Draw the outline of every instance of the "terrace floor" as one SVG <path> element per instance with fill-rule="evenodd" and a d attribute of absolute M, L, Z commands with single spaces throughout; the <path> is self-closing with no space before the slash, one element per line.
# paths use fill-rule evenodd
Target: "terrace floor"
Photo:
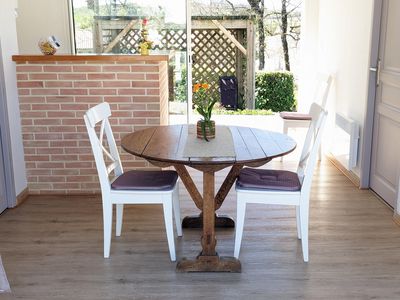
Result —
<path fill-rule="evenodd" d="M 248 207 L 240 259 L 242 263 L 242 273 L 175 273 L 175 264 L 169 260 L 167 243 L 164 229 L 161 206 L 142 205 L 138 206 L 126 206 L 122 237 L 113 237 L 110 258 L 105 260 L 102 255 L 102 214 L 100 197 L 58 196 L 32 196 L 19 207 L 5 211 L 0 217 L 0 253 L 11 288 L 12 294 L 0 294 L 0 299 L 29 299 L 33 300 L 68 299 L 279 299 L 400 299 L 400 228 L 392 220 L 393 211 L 377 198 L 371 191 L 358 189 L 327 160 L 323 159 L 317 167 L 312 188 L 310 208 L 310 263 L 303 263 L 301 245 L 296 236 L 295 209 L 277 206 L 253 205 Z M 176 238 L 177 258 L 194 258 L 200 249 L 200 230 L 186 229 L 182 238 Z M 220 255 L 233 255 L 234 243 L 234 229 L 217 229 L 217 249 Z M 196 214 L 197 210 L 182 184 L 180 190 L 182 216 Z M 220 210 L 220 214 L 228 214 L 235 217 L 235 191 L 232 190 Z M 275 160 L 268 164 L 269 168 L 296 168 L 294 154 L 282 162 Z M 201 173 L 191 170 L 196 183 L 201 184 Z M 217 172 L 217 184 L 221 184 L 226 171 Z"/>

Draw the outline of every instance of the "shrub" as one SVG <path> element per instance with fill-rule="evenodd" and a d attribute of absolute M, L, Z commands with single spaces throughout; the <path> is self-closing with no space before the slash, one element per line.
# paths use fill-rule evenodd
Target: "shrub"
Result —
<path fill-rule="evenodd" d="M 255 84 L 256 88 L 256 97 L 255 99 L 256 109 L 261 109 L 272 110 L 273 112 L 286 111 L 290 111 L 295 108 L 294 83 L 294 78 L 292 73 L 286 72 L 261 72 L 256 74 L 256 80 Z"/>

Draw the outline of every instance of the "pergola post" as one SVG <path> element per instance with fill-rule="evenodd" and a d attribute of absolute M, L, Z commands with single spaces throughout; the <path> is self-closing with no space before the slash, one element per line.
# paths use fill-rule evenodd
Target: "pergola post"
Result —
<path fill-rule="evenodd" d="M 246 86 L 245 93 L 246 107 L 249 109 L 255 109 L 255 41 L 254 20 L 247 20 L 247 53 L 246 74 Z"/>

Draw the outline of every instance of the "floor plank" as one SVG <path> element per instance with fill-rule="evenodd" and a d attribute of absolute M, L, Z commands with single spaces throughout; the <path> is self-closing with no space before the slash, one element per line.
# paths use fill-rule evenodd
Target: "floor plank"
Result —
<path fill-rule="evenodd" d="M 175 263 L 170 262 L 160 206 L 141 205 L 126 207 L 122 236 L 118 238 L 113 237 L 110 260 L 102 258 L 102 227 L 101 200 L 95 197 L 47 196 L 32 196 L 18 208 L 8 210 L 0 216 L 0 253 L 12 291 L 11 295 L 0 294 L 0 299 L 232 299 L 346 299 L 400 299 L 400 229 L 392 220 L 392 211 L 369 191 L 359 190 L 327 161 L 323 161 L 315 174 L 311 197 L 310 240 L 310 263 L 303 263 L 300 242 L 296 239 L 295 209 L 276 206 L 253 205 L 248 207 L 241 253 L 242 274 L 219 273 L 181 274 L 175 272 Z M 177 238 L 177 258 L 192 257 L 198 254 L 200 231 L 185 229 L 183 238 Z M 234 229 L 217 230 L 217 250 L 220 255 L 233 255 Z M 182 216 L 198 212 L 181 184 Z M 235 216 L 235 193 L 231 191 L 219 212 Z M 197 183 L 201 182 L 201 173 L 191 171 Z M 217 176 L 217 183 L 222 183 L 224 171 Z M 289 161 L 283 163 L 291 169 L 295 166 Z M 277 161 L 269 165 L 279 167 L 281 163 Z"/>

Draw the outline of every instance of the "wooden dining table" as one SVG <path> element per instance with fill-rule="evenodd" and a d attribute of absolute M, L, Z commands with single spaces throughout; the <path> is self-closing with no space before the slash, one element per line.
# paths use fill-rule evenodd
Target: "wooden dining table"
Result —
<path fill-rule="evenodd" d="M 245 127 L 229 126 L 216 126 L 216 142 L 218 143 L 218 132 L 228 128 L 231 134 L 234 153 L 229 156 L 205 157 L 198 156 L 192 157 L 185 155 L 185 146 L 191 138 L 195 138 L 190 133 L 193 125 L 173 125 L 171 126 L 158 126 L 134 132 L 123 137 L 121 144 L 124 150 L 134 155 L 145 159 L 155 166 L 164 167 L 174 167 L 196 206 L 201 212 L 199 217 L 202 228 L 201 244 L 202 249 L 196 259 L 181 259 L 177 265 L 177 271 L 184 272 L 241 272 L 241 262 L 233 257 L 219 256 L 216 250 L 215 224 L 219 222 L 216 212 L 221 206 L 243 166 L 257 167 L 265 164 L 274 158 L 288 154 L 295 149 L 296 143 L 293 139 L 283 134 L 266 130 Z M 203 172 L 203 190 L 201 195 L 188 171 L 187 166 Z M 228 174 L 215 194 L 215 172 L 230 167 Z M 203 147 L 207 147 L 207 142 L 205 141 Z M 222 222 L 226 221 L 225 217 Z"/>

